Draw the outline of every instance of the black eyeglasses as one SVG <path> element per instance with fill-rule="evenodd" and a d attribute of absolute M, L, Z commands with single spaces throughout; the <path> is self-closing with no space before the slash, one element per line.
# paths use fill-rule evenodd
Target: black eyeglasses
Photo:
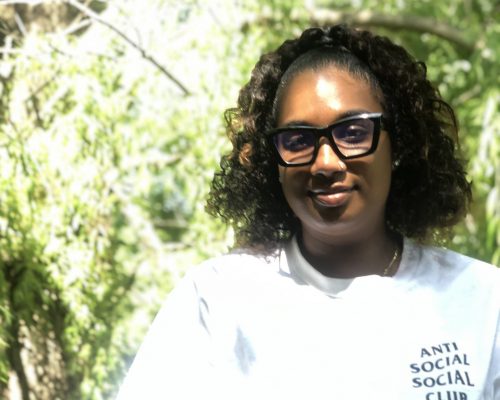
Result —
<path fill-rule="evenodd" d="M 321 137 L 327 137 L 333 150 L 341 160 L 347 160 L 361 157 L 371 154 L 376 150 L 382 125 L 382 113 L 364 113 L 342 119 L 327 127 L 321 128 L 306 126 L 290 126 L 274 129 L 266 133 L 272 143 L 278 157 L 278 162 L 284 166 L 300 166 L 312 164 L 316 158 L 319 148 L 319 141 Z"/>

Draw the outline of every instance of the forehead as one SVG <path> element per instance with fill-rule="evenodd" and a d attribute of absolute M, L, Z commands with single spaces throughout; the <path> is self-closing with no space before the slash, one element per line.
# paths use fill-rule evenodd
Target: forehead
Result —
<path fill-rule="evenodd" d="M 368 82 L 345 71 L 334 68 L 326 68 L 318 71 L 308 70 L 300 73 L 292 79 L 283 92 L 278 110 L 278 126 L 292 122 L 305 122 L 315 125 L 326 125 L 332 123 L 340 116 L 350 111 L 357 110 L 368 112 L 383 112 L 382 106 L 376 94 Z"/>

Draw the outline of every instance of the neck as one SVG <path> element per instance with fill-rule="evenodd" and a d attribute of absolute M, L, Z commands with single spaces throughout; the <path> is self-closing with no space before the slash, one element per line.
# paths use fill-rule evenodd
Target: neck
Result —
<path fill-rule="evenodd" d="M 384 231 L 384 233 L 359 240 L 341 244 L 333 243 L 321 238 L 313 238 L 312 236 L 299 234 L 298 239 L 299 246 L 303 255 L 308 262 L 321 273 L 326 276 L 340 278 L 351 278 L 362 276 L 375 274 L 382 275 L 384 271 L 390 264 L 393 259 L 396 249 L 401 247 L 400 239 L 396 236 Z M 392 275 L 397 266 L 399 259 L 393 264 L 397 264 L 388 273 Z"/>

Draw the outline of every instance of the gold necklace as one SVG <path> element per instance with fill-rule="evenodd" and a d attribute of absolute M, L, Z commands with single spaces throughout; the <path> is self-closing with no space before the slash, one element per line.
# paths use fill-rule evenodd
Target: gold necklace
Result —
<path fill-rule="evenodd" d="M 383 270 L 382 276 L 384 277 L 388 276 L 389 273 L 399 255 L 399 246 L 396 246 L 396 249 L 393 256 L 391 261 L 387 267 Z"/>

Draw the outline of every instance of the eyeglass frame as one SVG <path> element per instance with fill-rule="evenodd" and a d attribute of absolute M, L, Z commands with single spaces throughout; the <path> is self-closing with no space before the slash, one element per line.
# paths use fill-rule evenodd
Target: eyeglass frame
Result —
<path fill-rule="evenodd" d="M 275 155 L 279 164 L 286 167 L 296 167 L 310 165 L 315 162 L 320 147 L 320 140 L 323 136 L 327 138 L 331 147 L 336 155 L 342 160 L 349 160 L 364 157 L 375 152 L 377 148 L 381 130 L 384 129 L 384 118 L 383 113 L 363 113 L 340 119 L 327 127 L 317 127 L 302 125 L 294 125 L 272 129 L 266 132 L 265 135 L 274 150 Z M 337 126 L 339 126 L 349 121 L 359 119 L 368 119 L 374 122 L 372 143 L 370 149 L 366 152 L 358 155 L 348 156 L 343 155 L 336 144 L 331 131 Z M 304 131 L 312 131 L 315 137 L 314 150 L 310 161 L 301 163 L 287 163 L 282 157 L 273 138 L 280 133 L 292 130 L 290 129 Z"/>

